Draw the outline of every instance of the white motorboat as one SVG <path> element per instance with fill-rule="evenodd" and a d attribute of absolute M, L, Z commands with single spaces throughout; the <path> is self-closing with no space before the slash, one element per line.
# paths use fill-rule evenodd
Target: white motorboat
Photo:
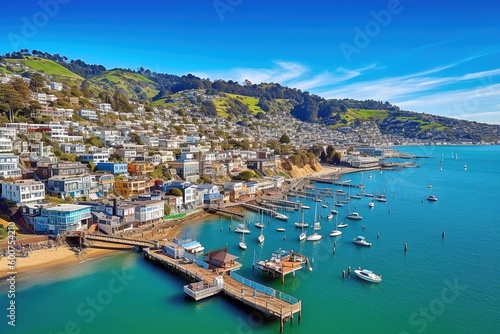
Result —
<path fill-rule="evenodd" d="M 334 214 L 333 216 L 333 214 L 329 214 L 327 217 L 327 220 L 329 220 L 333 219 Z"/>
<path fill-rule="evenodd" d="M 373 208 L 375 203 L 373 202 L 371 202 L 367 205 L 371 208 Z"/>
<path fill-rule="evenodd" d="M 237 228 L 235 230 L 236 234 L 237 233 L 247 234 L 250 233 L 250 230 L 248 230 L 245 224 L 238 224 Z"/>
<path fill-rule="evenodd" d="M 310 209 L 310 207 L 305 205 L 300 205 L 300 208 L 303 209 Z"/>
<path fill-rule="evenodd" d="M 369 282 L 376 283 L 380 283 L 382 280 L 382 276 L 380 275 L 375 274 L 374 272 L 370 270 L 364 269 L 358 268 L 360 269 L 355 269 L 354 272 L 358 277 Z"/>
<path fill-rule="evenodd" d="M 437 201 L 438 199 L 437 197 L 433 195 L 429 195 L 427 198 L 428 201 Z"/>
<path fill-rule="evenodd" d="M 371 247 L 372 243 L 367 242 L 365 237 L 363 236 L 359 236 L 355 238 L 354 237 L 353 242 L 356 244 L 369 247 L 370 245 Z"/>
<path fill-rule="evenodd" d="M 344 228 L 348 226 L 348 224 L 344 222 L 343 222 L 339 224 L 338 223 L 337 228 Z"/>
<path fill-rule="evenodd" d="M 351 213 L 347 215 L 346 214 L 346 218 L 354 220 L 361 220 L 362 218 L 363 217 L 358 214 L 360 213 L 354 212 Z"/>
<path fill-rule="evenodd" d="M 286 230 L 286 229 L 282 227 L 278 227 L 276 230 L 276 231 L 281 232 L 285 232 Z"/>
<path fill-rule="evenodd" d="M 322 239 L 323 237 L 324 236 L 317 234 L 315 231 L 314 233 L 306 238 L 307 241 L 317 241 Z"/>
<path fill-rule="evenodd" d="M 307 236 L 305 232 L 302 232 L 299 236 L 299 241 L 301 241 L 305 240 Z"/>
<path fill-rule="evenodd" d="M 361 195 L 359 194 L 354 194 L 356 195 L 351 195 L 350 198 L 359 199 L 361 199 Z"/>
<path fill-rule="evenodd" d="M 467 168 L 467 164 L 465 164 L 463 168 L 465 170 L 467 170 L 468 166 Z"/>
<path fill-rule="evenodd" d="M 338 207 L 343 207 L 344 205 L 344 204 L 340 202 L 336 202 L 334 205 Z"/>
<path fill-rule="evenodd" d="M 322 208 L 327 208 L 328 206 L 326 204 L 322 204 Z"/>
<path fill-rule="evenodd" d="M 317 202 L 322 202 L 322 200 L 318 198 L 315 198 L 314 201 Z"/>
<path fill-rule="evenodd" d="M 295 227 L 300 228 L 305 228 L 309 227 L 309 224 L 304 222 L 295 222 Z"/>
<path fill-rule="evenodd" d="M 265 226 L 264 224 L 260 222 L 256 222 L 255 225 L 255 227 L 262 228 L 266 227 Z"/>
<path fill-rule="evenodd" d="M 338 211 L 333 209 L 329 211 L 331 212 L 329 213 L 336 215 L 334 214 L 338 214 Z"/>
<path fill-rule="evenodd" d="M 193 250 L 193 253 L 201 253 L 203 252 L 205 248 L 202 246 L 200 246 L 196 248 Z"/>

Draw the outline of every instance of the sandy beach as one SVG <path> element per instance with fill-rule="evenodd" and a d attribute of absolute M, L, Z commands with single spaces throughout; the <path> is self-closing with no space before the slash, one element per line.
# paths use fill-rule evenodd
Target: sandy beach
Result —
<path fill-rule="evenodd" d="M 120 247 L 110 248 L 91 248 L 87 249 L 79 256 L 74 252 L 65 247 L 59 247 L 47 249 L 32 251 L 28 257 L 24 258 L 16 258 L 16 266 L 14 271 L 20 273 L 42 269 L 46 270 L 54 267 L 61 266 L 74 265 L 91 258 L 96 258 L 113 254 L 120 250 Z M 127 234 L 126 237 L 135 238 L 140 238 L 148 240 L 160 240 L 164 238 L 171 240 L 175 237 L 179 237 L 179 234 L 186 225 L 197 223 L 211 215 L 204 213 L 193 217 L 188 216 L 174 222 L 165 222 L 151 229 L 142 230 Z M 365 170 L 361 169 L 344 167 L 324 167 L 319 171 L 311 174 L 311 176 L 319 177 L 331 174 L 338 174 L 338 175 Z M 0 278 L 6 276 L 9 271 L 6 257 L 0 258 Z M 103 244 L 103 247 L 110 246 Z M 131 247 L 123 247 L 129 249 Z"/>

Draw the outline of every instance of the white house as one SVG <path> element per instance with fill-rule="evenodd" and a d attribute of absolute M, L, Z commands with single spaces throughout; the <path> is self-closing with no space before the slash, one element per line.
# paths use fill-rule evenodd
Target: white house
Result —
<path fill-rule="evenodd" d="M 12 152 L 13 150 L 13 144 L 11 139 L 9 138 L 0 137 L 0 152 Z"/>
<path fill-rule="evenodd" d="M 99 119 L 97 112 L 93 110 L 85 109 L 81 109 L 79 112 L 79 116 L 86 119 L 90 121 L 98 121 Z"/>
<path fill-rule="evenodd" d="M 12 182 L 2 181 L 2 198 L 12 201 L 18 204 L 24 204 L 26 203 L 43 201 L 45 198 L 45 186 L 43 182 L 39 181 L 32 180 L 26 179 L 28 180 L 19 180 Z"/>
<path fill-rule="evenodd" d="M 22 176 L 21 170 L 18 166 L 19 161 L 19 157 L 14 155 L 0 155 L 0 176 L 2 176 L 5 178 L 21 178 Z"/>
<path fill-rule="evenodd" d="M 63 88 L 63 84 L 58 82 L 50 82 L 50 89 L 52 90 L 61 91 Z"/>

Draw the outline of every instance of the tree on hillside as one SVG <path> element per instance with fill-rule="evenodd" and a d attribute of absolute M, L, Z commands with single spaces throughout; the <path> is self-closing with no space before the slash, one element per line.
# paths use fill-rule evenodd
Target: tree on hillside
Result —
<path fill-rule="evenodd" d="M 249 181 L 253 178 L 257 177 L 257 173 L 256 175 L 255 172 L 250 170 L 245 170 L 247 171 L 243 171 L 236 176 L 235 175 L 234 179 L 248 182 Z"/>
<path fill-rule="evenodd" d="M 171 195 L 179 197 L 183 196 L 183 195 L 182 191 L 178 188 L 171 188 L 168 193 Z"/>
<path fill-rule="evenodd" d="M 46 83 L 46 81 L 45 79 L 40 73 L 36 72 L 30 75 L 31 82 L 30 80 L 29 86 L 30 90 L 36 92 L 40 92 L 41 89 L 45 87 Z"/>
<path fill-rule="evenodd" d="M 290 139 L 288 135 L 285 133 L 283 133 L 279 140 L 280 143 L 284 144 L 288 144 L 290 143 Z"/>

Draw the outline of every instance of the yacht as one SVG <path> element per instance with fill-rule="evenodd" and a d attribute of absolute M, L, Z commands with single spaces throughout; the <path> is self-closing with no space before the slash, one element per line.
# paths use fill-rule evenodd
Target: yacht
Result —
<path fill-rule="evenodd" d="M 329 214 L 327 217 L 327 220 L 329 220 L 333 219 L 334 214 L 333 216 L 333 214 Z"/>
<path fill-rule="evenodd" d="M 467 164 L 465 164 L 463 168 L 465 170 L 467 170 Z"/>
<path fill-rule="evenodd" d="M 326 204 L 322 204 L 322 208 L 327 208 L 328 206 Z"/>
<path fill-rule="evenodd" d="M 303 222 L 295 222 L 295 227 L 300 228 L 305 228 L 309 227 L 309 224 L 302 221 Z"/>
<path fill-rule="evenodd" d="M 318 198 L 315 198 L 314 201 L 317 202 L 322 202 L 322 200 Z"/>
<path fill-rule="evenodd" d="M 361 199 L 361 195 L 359 194 L 354 194 L 356 195 L 352 195 L 349 197 L 356 199 Z"/>
<path fill-rule="evenodd" d="M 285 232 L 285 228 L 281 227 L 278 227 L 276 230 L 276 231 L 281 232 Z"/>
<path fill-rule="evenodd" d="M 348 226 L 348 224 L 344 222 L 343 222 L 339 224 L 338 223 L 337 228 L 344 228 Z"/>
<path fill-rule="evenodd" d="M 332 237 L 338 236 L 342 234 L 343 233 L 339 230 L 338 229 L 338 214 L 336 217 L 336 225 L 335 223 L 336 228 L 337 229 L 333 230 L 332 231 L 329 235 Z"/>
<path fill-rule="evenodd" d="M 236 234 L 237 233 L 247 234 L 250 233 L 250 230 L 248 230 L 245 224 L 238 224 L 237 228 L 235 230 Z"/>
<path fill-rule="evenodd" d="M 365 237 L 363 236 L 359 236 L 355 238 L 354 237 L 353 242 L 356 244 L 369 247 L 370 245 L 371 247 L 372 243 L 367 242 Z"/>
<path fill-rule="evenodd" d="M 263 228 L 266 226 L 264 224 L 260 222 L 256 222 L 255 225 L 255 227 L 259 228 Z"/>
<path fill-rule="evenodd" d="M 358 214 L 360 213 L 354 212 L 351 213 L 347 215 L 346 214 L 346 218 L 354 220 L 361 220 L 362 218 L 363 217 Z"/>
<path fill-rule="evenodd" d="M 437 197 L 433 195 L 429 195 L 427 198 L 428 201 L 437 201 L 438 199 Z"/>
<path fill-rule="evenodd" d="M 324 236 L 317 234 L 315 231 L 314 233 L 306 238 L 307 241 L 317 241 L 322 239 L 323 237 Z"/>
<path fill-rule="evenodd" d="M 310 207 L 305 205 L 300 205 L 300 208 L 303 209 L 310 209 Z"/>
<path fill-rule="evenodd" d="M 329 213 L 336 215 L 334 214 L 338 214 L 338 211 L 333 209 L 329 211 L 331 212 Z"/>
<path fill-rule="evenodd" d="M 375 200 L 381 202 L 387 202 L 386 195 L 382 194 L 380 194 L 376 196 Z"/>
<path fill-rule="evenodd" d="M 360 269 L 355 269 L 354 272 L 358 277 L 364 280 L 374 283 L 380 283 L 382 280 L 382 276 L 378 275 L 374 273 L 370 270 L 364 269 L 358 268 Z"/>
<path fill-rule="evenodd" d="M 338 207 L 343 207 L 344 205 L 344 204 L 340 202 L 336 202 L 334 205 Z"/>

